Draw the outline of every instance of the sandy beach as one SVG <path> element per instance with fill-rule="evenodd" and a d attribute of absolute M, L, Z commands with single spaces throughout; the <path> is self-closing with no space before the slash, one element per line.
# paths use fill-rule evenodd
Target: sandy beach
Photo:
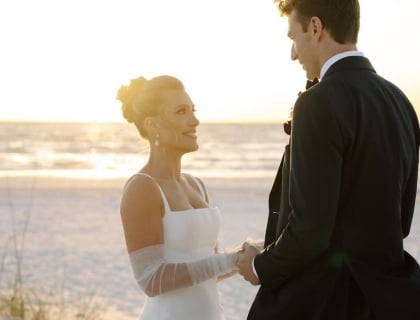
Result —
<path fill-rule="evenodd" d="M 132 276 L 126 252 L 119 214 L 119 204 L 121 192 L 125 179 L 73 179 L 48 177 L 0 177 L 0 258 L 4 257 L 5 272 L 13 272 L 13 257 L 11 247 L 12 234 L 19 236 L 23 233 L 25 218 L 29 220 L 24 242 L 23 273 L 26 283 L 35 288 L 63 287 L 73 295 L 81 297 L 94 295 L 103 307 L 107 319 L 133 320 L 138 318 L 145 298 L 137 288 Z M 264 234 L 268 208 L 267 199 L 273 178 L 204 178 L 212 204 L 220 207 L 223 215 L 223 225 L 220 239 L 221 247 L 234 247 L 249 236 L 253 238 L 262 238 Z M 243 281 L 239 275 L 218 283 L 226 315 L 227 320 L 237 320 L 245 318 L 257 288 Z M 419 260 L 420 254 L 420 206 L 418 202 L 411 234 L 406 241 L 406 249 Z M 10 274 L 0 274 L 0 286 L 3 286 Z"/>
<path fill-rule="evenodd" d="M 106 307 L 109 319 L 117 319 L 125 320 L 138 319 L 145 298 L 135 284 L 128 261 L 119 214 L 119 203 L 122 187 L 125 181 L 121 179 L 72 179 L 41 177 L 2 177 L 0 183 L 0 256 L 7 254 L 7 261 L 13 263 L 10 240 L 14 228 L 18 236 L 22 233 L 25 217 L 29 217 L 28 229 L 26 233 L 23 263 L 23 273 L 27 283 L 36 288 L 45 288 L 61 286 L 76 296 L 94 296 Z M 249 178 L 221 179 L 207 178 L 205 180 L 212 204 L 220 207 L 223 214 L 223 224 L 220 239 L 221 247 L 234 247 L 250 236 L 256 239 L 263 236 L 266 222 L 267 204 L 267 197 L 272 180 L 268 178 Z M 243 281 L 239 275 L 218 283 L 227 319 L 244 319 L 257 288 Z"/>

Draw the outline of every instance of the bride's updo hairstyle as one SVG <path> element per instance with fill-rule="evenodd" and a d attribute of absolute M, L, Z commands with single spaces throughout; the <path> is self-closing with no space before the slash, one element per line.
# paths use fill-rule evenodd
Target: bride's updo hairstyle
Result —
<path fill-rule="evenodd" d="M 132 79 L 128 85 L 122 85 L 117 92 L 117 98 L 122 104 L 122 113 L 125 119 L 130 123 L 134 123 L 142 137 L 148 139 L 147 134 L 143 127 L 143 122 L 145 118 L 159 115 L 162 98 L 162 93 L 171 90 L 185 90 L 181 81 L 174 77 L 166 75 L 161 75 L 148 80 L 143 77 Z"/>

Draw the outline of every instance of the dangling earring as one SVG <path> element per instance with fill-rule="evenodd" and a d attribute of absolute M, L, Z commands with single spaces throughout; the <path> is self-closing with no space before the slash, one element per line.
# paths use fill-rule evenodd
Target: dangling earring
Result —
<path fill-rule="evenodd" d="M 159 139 L 159 135 L 157 132 L 154 144 L 156 147 L 159 147 L 160 144 Z"/>

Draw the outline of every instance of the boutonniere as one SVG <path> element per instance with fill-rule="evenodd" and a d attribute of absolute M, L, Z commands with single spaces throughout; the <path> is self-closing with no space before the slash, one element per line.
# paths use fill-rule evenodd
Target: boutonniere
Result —
<path fill-rule="evenodd" d="M 284 131 L 287 135 L 290 135 L 291 134 L 292 122 L 292 117 L 293 107 L 290 111 L 289 120 L 283 123 L 283 127 Z M 307 80 L 306 82 L 305 89 L 307 90 L 319 82 L 320 81 L 316 78 L 313 80 Z M 302 93 L 300 90 L 297 95 L 299 97 Z"/>

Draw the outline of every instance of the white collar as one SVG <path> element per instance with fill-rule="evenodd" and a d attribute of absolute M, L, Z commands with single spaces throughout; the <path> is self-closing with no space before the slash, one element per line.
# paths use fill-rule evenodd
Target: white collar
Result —
<path fill-rule="evenodd" d="M 344 58 L 352 56 L 363 56 L 365 55 L 361 52 L 356 50 L 350 50 L 352 51 L 348 51 L 337 54 L 328 59 L 323 65 L 321 69 L 320 76 L 320 78 L 321 80 L 331 66 L 336 62 Z"/>

